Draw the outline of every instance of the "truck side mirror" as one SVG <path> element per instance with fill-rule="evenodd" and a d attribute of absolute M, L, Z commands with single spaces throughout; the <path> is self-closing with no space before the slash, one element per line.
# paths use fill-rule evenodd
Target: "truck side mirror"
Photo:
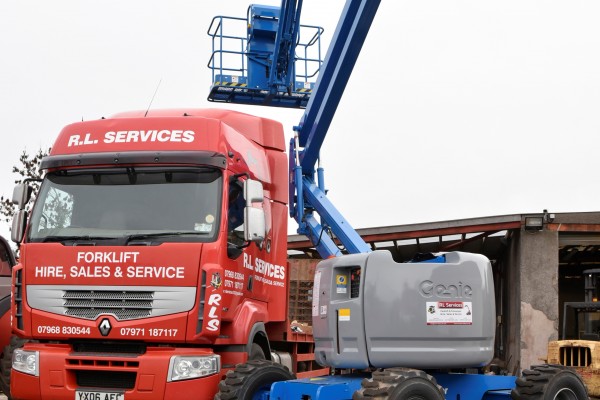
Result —
<path fill-rule="evenodd" d="M 22 241 L 26 227 L 27 221 L 27 213 L 25 210 L 25 206 L 30 199 L 32 194 L 33 188 L 25 182 L 19 184 L 14 188 L 12 202 L 18 206 L 18 211 L 14 214 L 12 223 L 11 236 L 12 242 L 19 243 Z"/>
<path fill-rule="evenodd" d="M 27 213 L 25 209 L 20 209 L 14 214 L 12 223 L 11 236 L 12 241 L 16 243 L 20 243 L 22 241 L 26 227 L 27 221 Z"/>
<path fill-rule="evenodd" d="M 25 206 L 30 199 L 32 194 L 33 188 L 26 183 L 21 183 L 14 187 L 13 194 L 12 200 L 13 204 L 19 205 L 19 209 L 24 209 Z"/>
<path fill-rule="evenodd" d="M 244 227 L 244 232 L 245 240 L 260 243 L 265 239 L 266 232 L 265 215 L 264 210 L 262 209 L 251 207 L 245 207 L 245 221 L 247 221 Z"/>
<path fill-rule="evenodd" d="M 266 226 L 264 209 L 253 206 L 253 203 L 262 203 L 264 199 L 262 182 L 248 179 L 244 181 L 244 197 L 246 200 L 246 206 L 244 210 L 244 218 L 245 222 L 244 227 L 244 240 L 259 243 L 265 239 L 266 233 Z"/>
<path fill-rule="evenodd" d="M 264 199 L 262 182 L 261 184 L 259 181 L 248 179 L 244 182 L 244 197 L 246 200 L 246 206 L 252 206 L 253 203 L 262 203 Z"/>
<path fill-rule="evenodd" d="M 10 276 L 10 271 L 16 263 L 15 255 L 10 247 L 9 243 L 0 235 L 0 277 L 6 277 Z M 1 285 L 1 279 L 0 282 Z"/>

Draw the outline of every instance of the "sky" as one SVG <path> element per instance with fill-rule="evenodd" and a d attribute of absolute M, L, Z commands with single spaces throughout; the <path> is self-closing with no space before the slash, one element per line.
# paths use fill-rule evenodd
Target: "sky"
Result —
<path fill-rule="evenodd" d="M 466 0 L 395 1 L 383 0 L 321 150 L 329 198 L 355 229 L 520 213 L 600 211 L 599 159 L 600 137 L 600 1 L 506 0 L 502 1 Z M 158 86 L 151 108 L 223 107 L 280 120 L 290 138 L 304 111 L 239 105 L 221 105 L 206 101 L 212 77 L 206 66 L 212 49 L 206 32 L 213 16 L 222 15 L 245 17 L 248 1 L 68 0 L 2 0 L 0 10 L 0 193 L 11 197 L 15 178 L 10 171 L 24 149 L 31 153 L 50 147 L 61 128 L 69 123 L 106 117 L 121 111 L 147 109 Z M 301 22 L 325 27 L 324 44 L 330 39 L 344 4 L 343 0 L 305 0 Z M 8 236 L 8 227 L 0 224 L 0 234 Z M 260 4 L 279 5 L 279 1 L 263 0 Z"/>

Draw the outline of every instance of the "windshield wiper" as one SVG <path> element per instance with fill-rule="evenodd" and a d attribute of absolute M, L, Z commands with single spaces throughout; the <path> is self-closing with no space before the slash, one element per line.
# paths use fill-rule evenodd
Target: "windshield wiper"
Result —
<path fill-rule="evenodd" d="M 101 240 L 114 240 L 116 237 L 111 237 L 101 236 L 101 237 L 85 235 L 86 236 L 70 236 L 56 235 L 47 236 L 38 238 L 32 238 L 32 242 L 63 242 L 67 241 L 80 242 L 85 242 Z"/>
<path fill-rule="evenodd" d="M 160 232 L 140 234 L 134 234 L 125 236 L 125 244 L 133 241 L 140 240 L 149 239 L 159 237 L 166 237 L 189 236 L 198 236 L 207 235 L 211 232 L 204 232 L 196 231 L 192 232 L 188 231 L 182 231 L 180 232 Z"/>

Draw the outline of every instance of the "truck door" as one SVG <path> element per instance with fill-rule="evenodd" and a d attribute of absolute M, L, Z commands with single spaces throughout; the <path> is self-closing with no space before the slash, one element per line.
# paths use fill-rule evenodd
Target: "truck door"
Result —
<path fill-rule="evenodd" d="M 14 254 L 8 243 L 4 238 L 0 236 L 0 351 L 9 343 L 11 334 L 10 319 L 10 306 L 11 300 L 10 296 L 11 292 L 11 271 L 16 262 Z"/>

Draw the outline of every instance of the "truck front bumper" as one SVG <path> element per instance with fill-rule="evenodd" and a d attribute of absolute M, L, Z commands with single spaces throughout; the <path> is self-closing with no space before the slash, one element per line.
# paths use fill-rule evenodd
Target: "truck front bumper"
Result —
<path fill-rule="evenodd" d="M 69 344 L 49 344 L 27 343 L 23 349 L 39 353 L 38 376 L 27 374 L 13 369 L 11 373 L 11 393 L 13 399 L 124 400 L 171 399 L 186 398 L 193 392 L 195 399 L 212 399 L 217 391 L 221 376 L 219 372 L 206 376 L 190 379 L 169 381 L 172 356 L 214 356 L 211 349 L 164 347 L 145 347 L 143 352 L 127 354 L 121 353 L 95 352 L 83 353 L 74 351 Z"/>

